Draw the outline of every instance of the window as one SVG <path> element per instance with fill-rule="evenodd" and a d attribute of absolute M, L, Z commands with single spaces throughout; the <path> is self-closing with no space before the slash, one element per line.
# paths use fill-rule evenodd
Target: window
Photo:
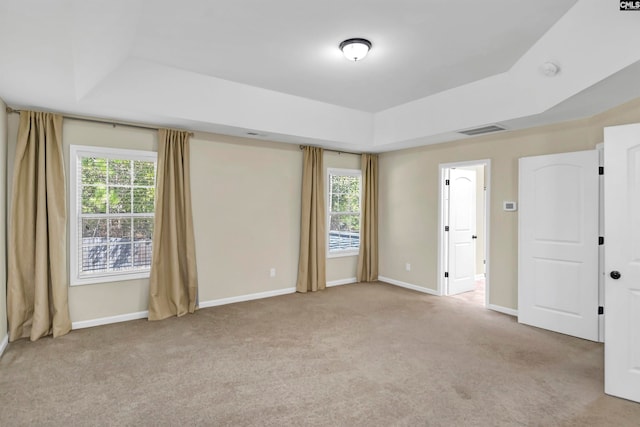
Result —
<path fill-rule="evenodd" d="M 156 153 L 152 152 L 79 146 L 71 146 L 70 163 L 70 188 L 71 284 L 76 285 L 148 277 L 150 269 L 155 202 L 156 166 Z"/>
<path fill-rule="evenodd" d="M 328 257 L 355 255 L 359 254 L 360 238 L 361 186 L 361 171 L 350 169 L 335 169 L 329 168 L 328 173 Z"/>

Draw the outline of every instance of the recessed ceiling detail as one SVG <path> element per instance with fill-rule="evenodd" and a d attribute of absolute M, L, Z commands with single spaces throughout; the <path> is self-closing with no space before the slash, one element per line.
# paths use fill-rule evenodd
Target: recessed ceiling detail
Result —
<path fill-rule="evenodd" d="M 513 6 L 512 0 L 446 2 L 441 0 L 369 2 L 365 8 L 358 2 L 331 0 L 309 3 L 300 9 L 298 1 L 228 0 L 114 0 L 97 4 L 80 0 L 51 0 L 32 7 L 31 2 L 0 1 L 0 98 L 12 106 L 247 137 L 247 129 L 273 141 L 319 145 L 351 151 L 377 152 L 460 139 L 460 132 L 498 122 L 513 129 L 565 120 L 600 111 L 640 95 L 636 76 L 640 53 L 619 40 L 640 40 L 640 14 L 625 13 L 600 0 L 538 0 Z M 355 66 L 344 59 L 336 43 L 356 35 L 365 35 L 375 42 L 366 59 Z M 540 69 L 546 61 L 562 69 L 549 79 Z"/>

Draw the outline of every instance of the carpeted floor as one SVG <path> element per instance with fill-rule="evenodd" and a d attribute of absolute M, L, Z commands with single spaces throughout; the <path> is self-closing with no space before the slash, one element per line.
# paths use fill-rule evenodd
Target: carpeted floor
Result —
<path fill-rule="evenodd" d="M 640 404 L 603 395 L 603 345 L 517 324 L 513 318 L 455 298 L 435 297 L 379 283 L 341 286 L 313 294 L 296 294 L 200 310 L 194 315 L 157 322 L 135 321 L 75 331 L 62 338 L 12 342 L 0 361 L 0 426 L 202 425 L 264 426 L 307 425 L 346 426 L 623 426 L 640 425 Z"/>

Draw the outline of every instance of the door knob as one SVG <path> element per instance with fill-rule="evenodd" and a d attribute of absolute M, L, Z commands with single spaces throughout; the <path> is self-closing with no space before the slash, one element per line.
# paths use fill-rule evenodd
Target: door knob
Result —
<path fill-rule="evenodd" d="M 621 277 L 621 275 L 619 271 L 611 271 L 610 276 L 612 279 L 617 280 Z"/>
<path fill-rule="evenodd" d="M 476 235 L 472 235 L 472 239 L 477 239 L 477 236 Z"/>

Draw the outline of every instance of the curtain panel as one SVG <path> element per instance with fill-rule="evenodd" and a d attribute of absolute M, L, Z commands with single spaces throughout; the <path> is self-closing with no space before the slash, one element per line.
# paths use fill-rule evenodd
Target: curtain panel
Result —
<path fill-rule="evenodd" d="M 358 259 L 357 278 L 358 282 L 369 282 L 378 280 L 378 156 L 374 154 L 362 154 L 361 159 L 362 181 L 362 203 L 360 239 L 360 250 Z"/>
<path fill-rule="evenodd" d="M 8 247 L 7 310 L 10 342 L 25 337 L 33 341 L 50 334 L 56 337 L 66 334 L 71 330 L 68 302 L 66 231 L 66 184 L 64 168 L 62 136 L 62 116 L 49 113 L 22 111 L 20 116 L 14 168 L 10 225 Z"/>
<path fill-rule="evenodd" d="M 174 316 L 180 316 L 194 312 L 197 308 L 197 279 L 194 232 L 193 227 L 190 182 L 190 165 L 189 132 L 160 128 L 158 146 L 157 187 L 149 297 L 149 320 L 159 320 Z"/>
<path fill-rule="evenodd" d="M 318 147 L 304 147 L 302 189 L 301 217 L 300 254 L 296 290 L 303 293 L 326 289 L 326 231 L 324 192 L 323 149 Z"/>

